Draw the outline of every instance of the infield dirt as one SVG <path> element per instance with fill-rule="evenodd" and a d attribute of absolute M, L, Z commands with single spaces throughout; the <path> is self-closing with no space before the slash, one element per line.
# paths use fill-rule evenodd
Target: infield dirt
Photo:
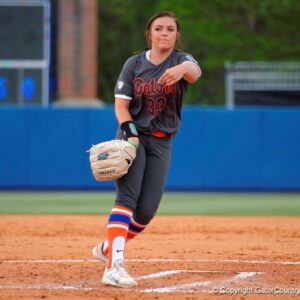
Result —
<path fill-rule="evenodd" d="M 107 216 L 75 215 L 0 215 L 0 299 L 157 299 L 294 299 L 300 295 L 292 291 L 300 290 L 300 217 L 213 217 L 191 216 L 157 216 L 145 231 L 139 237 L 127 244 L 126 252 L 128 271 L 139 280 L 139 287 L 125 290 L 102 285 L 101 278 L 105 265 L 92 259 L 91 249 L 98 242 L 104 239 Z M 238 293 L 233 297 L 232 292 Z"/>

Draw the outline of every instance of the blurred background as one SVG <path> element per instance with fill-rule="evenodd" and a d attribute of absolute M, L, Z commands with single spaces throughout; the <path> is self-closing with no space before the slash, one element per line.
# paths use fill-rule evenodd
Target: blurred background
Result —
<path fill-rule="evenodd" d="M 183 50 L 192 54 L 200 64 L 203 74 L 200 80 L 191 86 L 185 102 L 181 132 L 174 140 L 173 160 L 166 188 L 170 190 L 216 191 L 300 191 L 300 34 L 299 30 L 300 2 L 296 0 L 200 0 L 140 0 L 0 0 L 0 171 L 0 190 L 111 190 L 115 188 L 112 182 L 96 183 L 92 177 L 86 152 L 92 144 L 113 138 L 117 127 L 113 109 L 113 88 L 125 60 L 136 52 L 146 47 L 144 33 L 148 18 L 156 12 L 162 10 L 172 10 L 178 16 L 183 40 Z"/>

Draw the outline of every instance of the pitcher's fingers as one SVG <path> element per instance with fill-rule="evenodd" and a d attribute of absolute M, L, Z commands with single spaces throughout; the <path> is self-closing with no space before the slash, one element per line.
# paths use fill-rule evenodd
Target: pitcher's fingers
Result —
<path fill-rule="evenodd" d="M 164 84 L 168 86 L 175 84 L 176 82 L 176 80 L 169 80 Z"/>
<path fill-rule="evenodd" d="M 165 84 L 166 82 L 166 78 L 167 80 L 166 76 L 167 78 L 166 74 L 164 74 L 159 78 L 158 83 Z"/>

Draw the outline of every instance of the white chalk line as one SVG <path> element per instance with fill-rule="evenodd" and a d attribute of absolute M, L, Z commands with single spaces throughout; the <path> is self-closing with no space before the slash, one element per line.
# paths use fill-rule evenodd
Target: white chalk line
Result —
<path fill-rule="evenodd" d="M 61 285 L 55 284 L 31 284 L 23 285 L 25 284 L 20 284 L 18 285 L 14 284 L 12 285 L 0 285 L 0 289 L 52 289 L 57 290 L 55 289 L 70 290 L 82 290 L 86 291 L 91 290 L 96 290 L 101 289 L 102 288 L 85 287 L 81 285 L 73 285 L 59 284 Z M 165 276 L 169 276 L 181 273 L 232 273 L 232 271 L 225 271 L 191 270 L 166 270 L 168 271 L 163 271 L 146 275 L 141 276 L 139 277 L 135 277 L 135 279 L 139 281 L 142 280 L 147 280 L 156 278 L 160 278 Z"/>
<path fill-rule="evenodd" d="M 79 286 L 74 285 L 56 284 L 14 284 L 10 285 L 0 285 L 0 289 L 11 289 L 30 290 L 75 290 L 84 291 L 101 290 L 105 290 L 102 288 L 95 288 L 85 287 L 78 285 Z"/>
<path fill-rule="evenodd" d="M 199 282 L 195 282 L 184 284 L 170 286 L 159 288 L 149 288 L 142 291 L 140 292 L 149 293 L 162 293 L 179 292 L 184 292 L 191 293 L 196 291 L 191 289 L 199 288 L 200 287 L 207 286 L 211 285 L 211 281 L 201 281 Z"/>
<path fill-rule="evenodd" d="M 163 277 L 177 274 L 184 273 L 203 273 L 207 274 L 208 273 L 212 274 L 216 273 L 221 274 L 230 274 L 235 273 L 237 272 L 229 271 L 220 271 L 202 270 L 166 270 L 168 271 L 163 271 L 147 275 L 144 275 L 139 277 L 135 277 L 136 280 L 145 280 L 150 279 Z"/>
<path fill-rule="evenodd" d="M 135 277 L 136 280 L 144 280 L 156 278 L 160 278 L 163 277 L 177 274 L 182 273 L 183 270 L 166 270 L 168 271 L 163 271 L 147 275 L 144 275 L 139 277 Z"/>
<path fill-rule="evenodd" d="M 221 287 L 222 288 L 227 287 L 237 282 L 248 278 L 253 277 L 257 275 L 266 274 L 265 272 L 240 272 L 233 277 L 231 278 L 219 281 L 214 281 L 213 283 L 215 284 L 211 285 L 211 289 L 206 290 L 204 289 L 201 291 L 204 293 L 215 294 L 218 289 L 219 291 Z M 262 284 L 262 281 L 260 281 L 260 284 Z"/>
<path fill-rule="evenodd" d="M 213 280 L 215 281 L 201 281 L 189 283 L 173 285 L 160 288 L 149 288 L 141 292 L 148 293 L 163 293 L 178 292 L 193 293 L 198 292 L 212 293 L 214 289 L 206 290 L 199 290 L 199 288 L 204 287 L 209 287 L 213 285 L 211 284 L 214 284 L 213 288 L 219 287 L 228 284 L 232 284 L 238 281 L 246 279 L 255 276 L 255 275 L 264 274 L 263 272 L 239 272 L 239 273 L 232 277 L 228 279 L 219 281 Z M 198 287 L 198 290 L 194 290 L 197 289 Z"/>
<path fill-rule="evenodd" d="M 194 282 L 162 287 L 158 288 L 136 289 L 122 289 L 122 291 L 132 292 L 151 293 L 168 293 L 172 292 L 183 293 L 212 293 L 212 290 L 199 290 L 199 288 L 205 287 L 209 287 L 214 283 L 214 288 L 217 286 L 223 286 L 226 284 L 232 284 L 239 280 L 244 280 L 250 277 L 260 274 L 265 274 L 262 272 L 238 272 L 236 275 L 228 279 L 220 281 L 202 281 Z M 53 284 L 13 284 L 11 285 L 0 285 L 0 289 L 39 290 L 52 290 L 85 291 L 96 291 L 107 290 L 107 288 L 101 287 L 88 287 L 81 285 Z M 170 270 L 142 276 L 135 279 L 142 280 L 155 278 L 159 278 L 164 276 L 168 276 L 180 273 L 225 273 L 222 271 L 210 271 L 188 270 Z"/>
<path fill-rule="evenodd" d="M 162 263 L 165 262 L 192 263 L 203 263 L 207 262 L 226 263 L 231 263 L 252 264 L 272 264 L 295 265 L 300 265 L 300 261 L 281 261 L 259 260 L 250 260 L 228 259 L 223 260 L 205 259 L 182 259 L 162 258 L 154 259 L 148 258 L 150 259 L 126 259 L 126 261 L 131 262 L 143 263 L 160 262 Z M 79 263 L 99 263 L 99 260 L 91 259 L 47 259 L 43 260 L 39 259 L 28 259 L 12 260 L 0 259 L 0 264 L 3 263 L 11 264 L 24 263 Z"/>
<path fill-rule="evenodd" d="M 217 281 L 201 281 L 157 288 L 139 289 L 122 289 L 131 292 L 154 293 L 168 293 L 172 292 L 181 293 L 213 293 L 213 288 L 219 287 L 228 284 L 232 284 L 238 280 L 243 280 L 259 274 L 264 274 L 261 272 L 236 272 L 237 274 L 233 277 L 227 280 Z M 199 259 L 184 259 L 161 258 L 157 259 L 127 259 L 128 262 L 139 262 L 143 263 L 160 262 L 204 263 L 208 262 L 227 263 L 259 264 L 272 264 L 295 265 L 299 265 L 300 262 L 290 261 L 251 260 L 225 259 L 227 260 Z M 94 287 L 87 287 L 83 285 L 55 284 L 32 284 L 26 285 L 18 284 L 20 285 L 13 284 L 15 285 L 0 285 L 0 289 L 4 289 L 51 290 L 97 291 L 106 290 L 108 288 Z M 0 260 L 0 264 L 5 264 L 34 263 L 38 264 L 61 263 L 99 263 L 99 261 L 94 259 L 47 259 L 43 260 L 39 259 L 32 259 L 26 260 L 22 259 L 20 260 Z M 189 270 L 168 270 L 138 277 L 137 280 L 145 280 L 155 278 L 159 278 L 165 276 L 169 276 L 185 272 L 188 273 L 225 273 L 225 271 Z M 226 272 L 233 273 L 232 271 Z"/>

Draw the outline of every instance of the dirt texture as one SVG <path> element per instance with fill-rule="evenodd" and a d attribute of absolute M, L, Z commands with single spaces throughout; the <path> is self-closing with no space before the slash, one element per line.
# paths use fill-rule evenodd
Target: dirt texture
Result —
<path fill-rule="evenodd" d="M 96 261 L 91 255 L 91 250 L 94 245 L 105 239 L 107 216 L 75 215 L 2 215 L 0 219 L 0 299 L 157 299 L 294 299 L 300 297 L 300 217 L 213 217 L 191 216 L 157 216 L 141 235 L 127 244 L 126 251 L 126 263 L 130 274 L 138 280 L 139 287 L 128 289 L 115 288 L 101 284 L 101 279 L 105 266 L 102 262 Z"/>

